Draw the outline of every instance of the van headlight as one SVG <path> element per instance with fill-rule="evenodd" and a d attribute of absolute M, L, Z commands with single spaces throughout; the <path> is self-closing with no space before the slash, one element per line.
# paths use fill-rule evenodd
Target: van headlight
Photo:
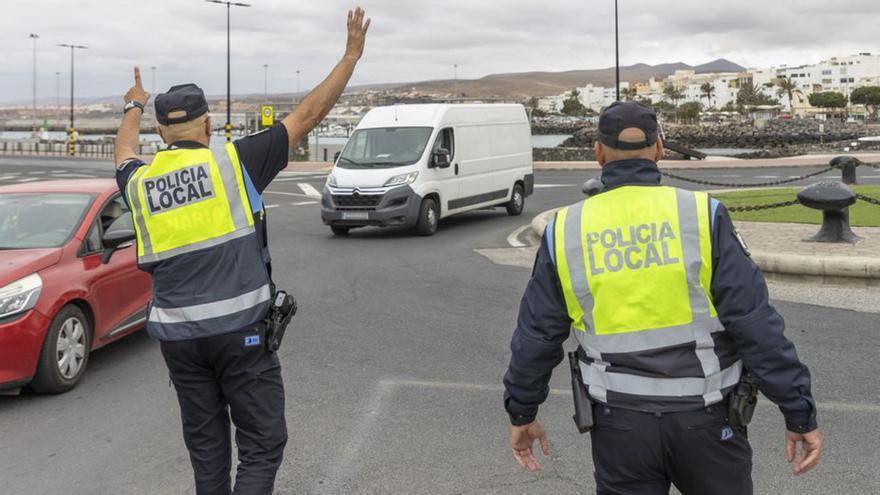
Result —
<path fill-rule="evenodd" d="M 332 187 L 337 187 L 337 181 L 335 175 L 331 172 L 328 176 L 327 180 L 326 185 Z"/>
<path fill-rule="evenodd" d="M 384 187 L 388 187 L 395 186 L 411 184 L 417 179 L 419 173 L 417 171 L 406 174 L 395 176 L 388 180 L 384 185 Z"/>
<path fill-rule="evenodd" d="M 42 288 L 42 279 L 38 274 L 34 273 L 16 281 L 0 289 L 0 318 L 3 318 L 32 309 L 36 304 Z"/>

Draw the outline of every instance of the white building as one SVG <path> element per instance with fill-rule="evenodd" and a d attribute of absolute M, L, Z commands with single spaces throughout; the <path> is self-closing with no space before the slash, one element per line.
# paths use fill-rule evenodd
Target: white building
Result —
<path fill-rule="evenodd" d="M 617 100 L 617 92 L 615 87 L 610 87 L 596 86 L 589 84 L 582 88 L 578 88 L 579 93 L 579 99 L 584 106 L 598 113 L 602 111 L 603 109 Z M 629 82 L 620 82 L 620 88 L 621 92 L 629 90 L 630 86 Z"/>

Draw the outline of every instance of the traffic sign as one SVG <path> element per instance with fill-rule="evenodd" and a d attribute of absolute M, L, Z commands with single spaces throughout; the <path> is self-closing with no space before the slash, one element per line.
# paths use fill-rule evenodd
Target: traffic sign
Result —
<path fill-rule="evenodd" d="M 274 125 L 274 108 L 270 105 L 261 105 L 261 122 L 263 127 L 268 127 Z"/>

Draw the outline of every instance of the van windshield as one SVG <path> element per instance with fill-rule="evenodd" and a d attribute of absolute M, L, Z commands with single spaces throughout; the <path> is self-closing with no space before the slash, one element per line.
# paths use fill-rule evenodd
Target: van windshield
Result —
<path fill-rule="evenodd" d="M 390 168 L 414 164 L 422 157 L 432 131 L 431 127 L 393 127 L 389 128 L 361 129 L 354 132 L 341 154 L 337 164 L 341 168 Z"/>

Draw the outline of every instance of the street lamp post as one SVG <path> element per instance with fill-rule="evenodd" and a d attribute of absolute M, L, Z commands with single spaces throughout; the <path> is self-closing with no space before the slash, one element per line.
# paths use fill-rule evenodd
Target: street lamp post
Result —
<path fill-rule="evenodd" d="M 250 4 L 220 0 L 205 0 L 206 2 L 226 5 L 227 9 L 227 119 L 225 128 L 226 138 L 227 142 L 231 142 L 232 138 L 231 113 L 231 41 L 230 33 L 231 11 L 231 6 L 246 7 L 250 7 Z"/>
<path fill-rule="evenodd" d="M 37 74 L 36 66 L 37 62 L 37 40 L 40 36 L 32 32 L 29 36 L 33 41 L 33 82 L 32 80 L 33 88 L 33 106 L 32 113 L 33 125 L 32 131 L 35 136 L 37 129 L 37 80 L 36 82 Z"/>
<path fill-rule="evenodd" d="M 264 70 L 264 98 L 268 103 L 268 69 L 269 65 L 268 64 L 264 64 L 263 66 Z"/>
<path fill-rule="evenodd" d="M 56 107 L 60 107 L 60 72 L 56 70 L 55 74 L 56 78 Z"/>
<path fill-rule="evenodd" d="M 85 46 L 69 44 L 58 44 L 59 47 L 70 48 L 70 125 L 68 138 L 69 150 L 69 156 L 75 156 L 75 136 L 74 113 L 74 53 L 76 49 L 89 49 Z"/>
<path fill-rule="evenodd" d="M 615 21 L 615 70 L 616 92 L 616 101 L 620 101 L 620 73 L 619 50 L 619 42 L 618 19 L 618 0 L 615 0 L 615 7 L 614 11 Z"/>

